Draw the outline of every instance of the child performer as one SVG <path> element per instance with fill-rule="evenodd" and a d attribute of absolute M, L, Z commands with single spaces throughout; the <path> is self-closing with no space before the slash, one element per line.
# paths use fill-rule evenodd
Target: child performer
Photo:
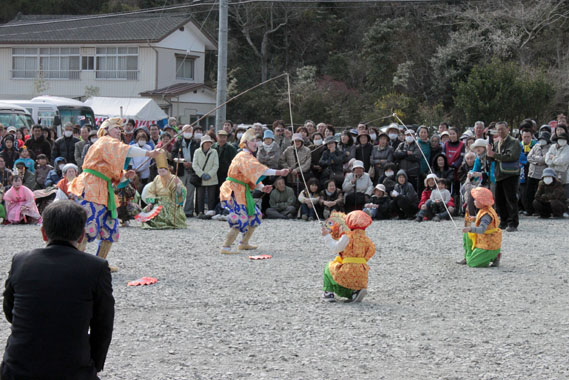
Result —
<path fill-rule="evenodd" d="M 348 214 L 345 219 L 345 225 L 350 230 L 346 232 L 336 241 L 329 235 L 330 231 L 326 228 L 322 228 L 322 235 L 325 236 L 326 244 L 333 252 L 338 254 L 334 261 L 330 262 L 325 268 L 324 273 L 323 300 L 329 302 L 335 302 L 335 293 L 339 296 L 348 298 L 348 302 L 361 302 L 367 293 L 368 276 L 369 268 L 367 262 L 375 253 L 376 249 L 374 245 L 365 233 L 365 229 L 372 223 L 371 217 L 363 211 L 356 210 Z"/>
<path fill-rule="evenodd" d="M 501 255 L 502 230 L 499 227 L 500 220 L 495 210 L 491 207 L 494 203 L 492 193 L 488 188 L 478 187 L 471 190 L 471 194 L 474 200 L 474 204 L 478 211 L 474 222 L 474 226 L 468 226 L 463 228 L 464 236 L 465 260 L 465 264 L 471 267 L 487 267 L 491 262 L 490 266 L 495 267 L 499 266 Z M 464 221 L 470 220 L 468 211 Z"/>
<path fill-rule="evenodd" d="M 240 146 L 243 150 L 234 157 L 228 170 L 228 176 L 220 189 L 220 200 L 224 208 L 229 211 L 228 221 L 230 229 L 221 249 L 222 254 L 239 253 L 231 251 L 231 246 L 239 233 L 244 233 L 238 248 L 240 250 L 250 250 L 258 248 L 248 243 L 256 227 L 261 224 L 261 212 L 254 202 L 251 192 L 255 188 L 269 194 L 273 186 L 264 186 L 261 182 L 265 176 L 285 176 L 289 174 L 289 169 L 278 170 L 270 169 L 260 163 L 254 155 L 257 150 L 256 136 L 253 129 L 249 129 L 242 136 L 240 140 Z"/>

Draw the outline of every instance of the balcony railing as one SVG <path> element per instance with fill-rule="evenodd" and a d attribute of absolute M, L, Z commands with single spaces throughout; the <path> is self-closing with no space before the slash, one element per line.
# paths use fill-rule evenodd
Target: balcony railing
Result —
<path fill-rule="evenodd" d="M 96 70 L 96 79 L 107 80 L 138 80 L 138 76 L 139 72 L 138 70 Z"/>
<path fill-rule="evenodd" d="M 65 71 L 55 70 L 11 70 L 12 79 L 38 79 L 40 78 L 52 80 L 52 79 L 73 80 L 80 80 L 80 70 L 69 70 Z"/>

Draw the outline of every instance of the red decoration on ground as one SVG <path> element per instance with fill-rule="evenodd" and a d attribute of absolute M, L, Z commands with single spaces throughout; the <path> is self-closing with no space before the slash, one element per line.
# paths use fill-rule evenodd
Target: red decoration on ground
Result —
<path fill-rule="evenodd" d="M 158 280 L 156 278 L 150 277 L 142 277 L 142 278 L 132 281 L 128 282 L 128 286 L 129 286 L 150 285 L 156 283 Z"/>
<path fill-rule="evenodd" d="M 272 257 L 272 255 L 271 255 L 261 254 L 263 255 L 249 256 L 249 259 L 254 260 L 258 260 L 271 259 Z"/>

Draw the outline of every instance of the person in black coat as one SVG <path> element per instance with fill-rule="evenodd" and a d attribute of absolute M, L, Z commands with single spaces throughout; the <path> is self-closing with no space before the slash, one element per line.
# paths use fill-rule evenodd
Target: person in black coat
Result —
<path fill-rule="evenodd" d="M 322 172 L 321 181 L 324 182 L 331 179 L 335 181 L 337 187 L 341 186 L 344 178 L 343 167 L 344 163 L 349 159 L 344 153 L 337 149 L 337 142 L 333 136 L 328 136 L 325 141 L 326 149 L 323 151 L 319 161 L 319 164 L 323 171 Z"/>
<path fill-rule="evenodd" d="M 54 159 L 58 157 L 64 157 L 67 163 L 72 163 L 76 164 L 75 157 L 75 145 L 80 139 L 73 137 L 73 126 L 71 123 L 67 123 L 64 128 L 64 135 L 56 140 L 53 145 L 51 157 Z"/>
<path fill-rule="evenodd" d="M 78 243 L 85 238 L 84 228 L 87 213 L 76 202 L 63 200 L 53 203 L 44 210 L 41 231 L 47 247 L 17 254 L 13 257 L 11 269 L 5 286 L 3 307 L 6 318 L 12 325 L 0 370 L 1 380 L 24 379 L 59 379 L 92 380 L 98 379 L 97 373 L 103 369 L 112 336 L 114 315 L 114 302 L 110 271 L 106 260 L 77 250 Z"/>
<path fill-rule="evenodd" d="M 43 133 L 42 126 L 37 124 L 32 127 L 32 136 L 26 142 L 26 146 L 31 153 L 37 158 L 40 154 L 45 154 L 48 162 L 51 162 L 51 146 L 49 142 L 44 138 Z"/>
<path fill-rule="evenodd" d="M 357 137 L 357 144 L 355 150 L 355 159 L 364 162 L 364 168 L 365 172 L 369 172 L 371 160 L 371 156 L 373 148 L 373 146 L 370 142 L 370 139 L 367 131 L 363 130 L 364 131 L 360 131 Z"/>

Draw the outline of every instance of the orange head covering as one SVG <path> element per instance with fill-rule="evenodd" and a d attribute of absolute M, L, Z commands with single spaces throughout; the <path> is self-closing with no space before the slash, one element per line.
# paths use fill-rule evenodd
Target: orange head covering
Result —
<path fill-rule="evenodd" d="M 480 204 L 484 207 L 489 207 L 493 205 L 494 203 L 494 199 L 492 193 L 489 189 L 482 187 L 478 187 L 471 190 L 471 194 L 474 199 Z"/>
<path fill-rule="evenodd" d="M 370 216 L 364 212 L 359 210 L 357 210 L 349 213 L 346 217 L 345 221 L 347 226 L 350 230 L 359 229 L 365 230 L 372 222 L 372 220 Z"/>

